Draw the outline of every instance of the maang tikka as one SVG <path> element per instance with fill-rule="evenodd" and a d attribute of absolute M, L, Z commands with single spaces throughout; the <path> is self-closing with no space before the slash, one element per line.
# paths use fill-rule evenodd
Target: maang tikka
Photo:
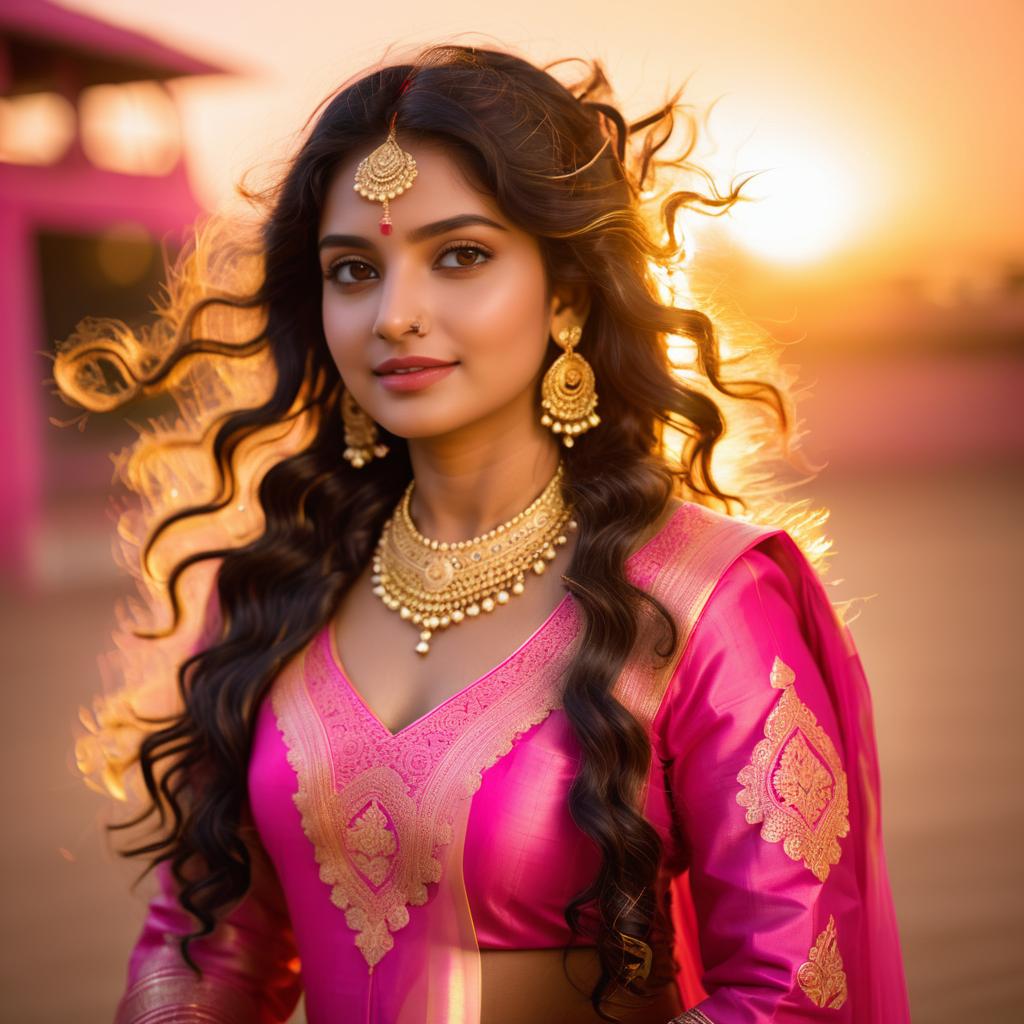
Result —
<path fill-rule="evenodd" d="M 385 141 L 358 164 L 353 189 L 369 200 L 382 201 L 384 210 L 380 223 L 381 234 L 391 234 L 392 226 L 389 208 L 389 201 L 402 193 L 411 186 L 418 172 L 415 159 L 398 145 L 395 134 L 397 110 L 392 117 L 388 135 Z M 408 85 L 408 79 L 402 90 Z"/>
<path fill-rule="evenodd" d="M 397 111 L 393 114 L 387 139 L 358 164 L 353 185 L 353 189 L 372 201 L 382 201 L 384 209 L 380 224 L 381 234 L 390 234 L 392 227 L 388 202 L 411 186 L 417 174 L 415 159 L 397 144 L 395 133 Z M 374 458 L 386 455 L 390 450 L 387 445 L 377 443 L 378 431 L 376 423 L 356 402 L 347 388 L 342 397 L 341 413 L 344 422 L 346 447 L 343 456 L 356 468 L 361 468 Z M 399 97 L 408 88 L 411 78 L 410 74 L 405 80 L 399 92 Z"/>

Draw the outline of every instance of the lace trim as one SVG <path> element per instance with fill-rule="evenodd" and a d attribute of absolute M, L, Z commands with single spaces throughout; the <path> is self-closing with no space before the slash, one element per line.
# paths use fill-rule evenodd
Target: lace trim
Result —
<path fill-rule="evenodd" d="M 838 840 L 850 832 L 847 780 L 839 755 L 829 735 L 818 724 L 813 711 L 799 699 L 794 686 L 795 673 L 777 656 L 771 670 L 770 685 L 784 690 L 764 726 L 765 738 L 756 745 L 749 763 L 736 775 L 743 788 L 736 796 L 737 803 L 747 808 L 746 821 L 751 824 L 763 821 L 761 837 L 770 842 L 782 842 L 785 853 L 793 860 L 801 860 L 822 883 L 842 855 Z"/>
<path fill-rule="evenodd" d="M 572 658 L 580 622 L 573 602 L 560 605 L 542 632 L 493 672 L 394 736 L 368 726 L 366 710 L 350 687 L 340 687 L 326 642 L 318 641 L 286 668 L 272 689 L 273 708 L 299 785 L 294 798 L 304 831 L 313 846 L 321 880 L 331 887 L 331 901 L 344 912 L 347 925 L 356 933 L 355 941 L 371 970 L 394 945 L 392 934 L 409 923 L 409 907 L 426 904 L 429 884 L 440 879 L 439 849 L 450 843 L 457 801 L 470 797 L 481 785 L 483 772 L 509 751 L 519 736 L 545 719 L 561 703 L 560 677 Z"/>

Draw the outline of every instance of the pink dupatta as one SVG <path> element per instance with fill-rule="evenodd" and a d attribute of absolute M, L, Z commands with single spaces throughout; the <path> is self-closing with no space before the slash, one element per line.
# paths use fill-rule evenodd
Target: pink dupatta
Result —
<path fill-rule="evenodd" d="M 843 861 L 850 864 L 858 898 L 858 932 L 846 930 L 838 944 L 833 926 L 823 929 L 797 973 L 801 987 L 827 1009 L 843 1006 L 857 1024 L 909 1024 L 910 1014 L 897 923 L 885 860 L 881 812 L 881 784 L 869 687 L 852 636 L 830 603 L 821 580 L 787 532 L 730 519 L 696 505 L 687 507 L 684 543 L 650 583 L 683 624 L 684 635 L 674 677 L 687 681 L 686 645 L 717 583 L 740 556 L 756 551 L 771 559 L 787 604 L 792 603 L 792 622 L 820 680 L 838 732 L 837 782 L 842 784 L 848 830 L 837 832 Z M 804 1010 L 779 1007 L 763 1015 L 750 1007 L 734 1008 L 729 992 L 710 996 L 701 985 L 707 967 L 701 962 L 698 917 L 688 869 L 671 880 L 677 978 L 685 1005 L 695 1007 L 683 1022 L 724 1024 L 829 1019 L 815 1015 L 811 1001 L 799 1000 Z M 770 684 L 782 691 L 766 723 L 759 751 L 750 751 L 755 765 L 760 755 L 764 772 L 746 775 L 749 789 L 736 798 L 757 809 L 747 812 L 747 822 L 764 822 L 760 833 L 768 843 L 787 839 L 786 816 L 794 814 L 771 785 L 771 773 L 781 762 L 792 739 L 802 745 L 805 731 L 814 731 L 814 718 L 799 700 L 802 682 L 777 658 Z M 642 692 L 638 687 L 623 696 L 642 720 L 652 717 L 651 709 L 660 692 L 657 686 Z M 841 993 L 829 990 L 831 970 L 841 975 Z M 842 971 L 839 949 L 856 950 Z M 829 828 L 829 806 L 818 820 L 820 829 Z M 805 715 L 791 715 L 789 702 L 795 702 Z M 780 641 L 781 625 L 772 630 Z M 806 836 L 813 843 L 813 828 Z"/>

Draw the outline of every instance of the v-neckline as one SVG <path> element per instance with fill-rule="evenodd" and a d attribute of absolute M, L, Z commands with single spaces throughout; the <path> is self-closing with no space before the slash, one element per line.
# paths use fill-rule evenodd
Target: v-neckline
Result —
<path fill-rule="evenodd" d="M 561 614 L 572 597 L 571 592 L 567 592 L 545 619 L 518 647 L 499 663 L 417 718 L 394 732 L 385 724 L 369 704 L 346 672 L 337 647 L 333 627 L 333 617 L 329 618 L 322 628 L 318 640 L 326 647 L 326 659 L 332 670 L 349 692 L 358 702 L 389 741 L 397 741 L 422 724 L 441 712 L 451 703 L 462 697 L 494 675 L 514 659 L 518 658 L 535 640 L 546 632 Z M 659 530 L 623 561 L 627 568 L 666 532 L 685 505 L 680 503 Z"/>

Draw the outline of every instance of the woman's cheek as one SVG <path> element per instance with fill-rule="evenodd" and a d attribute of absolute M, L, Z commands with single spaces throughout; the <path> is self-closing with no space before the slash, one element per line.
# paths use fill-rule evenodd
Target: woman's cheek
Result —
<path fill-rule="evenodd" d="M 332 309 L 329 303 L 325 301 L 323 315 L 323 329 L 328 350 L 340 373 L 347 377 L 365 370 L 362 348 L 365 344 L 365 335 L 361 336 L 354 332 L 351 314 L 343 315 L 337 308 Z"/>

